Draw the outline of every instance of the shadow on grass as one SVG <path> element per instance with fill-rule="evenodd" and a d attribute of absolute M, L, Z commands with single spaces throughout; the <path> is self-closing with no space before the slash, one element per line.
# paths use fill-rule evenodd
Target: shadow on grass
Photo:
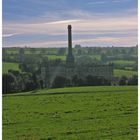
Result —
<path fill-rule="evenodd" d="M 69 94 L 83 94 L 88 93 L 86 94 L 91 93 L 91 94 L 94 93 L 102 93 L 100 92 L 108 93 L 121 92 L 136 91 L 138 90 L 100 90 L 98 91 L 86 91 L 88 92 L 85 91 L 81 92 L 83 91 L 73 92 L 59 92 L 45 93 L 36 93 L 36 91 L 31 91 L 33 92 L 26 94 L 28 93 L 24 94 L 19 94 L 21 93 L 17 94 L 12 94 L 14 95 L 10 94 L 5 95 L 2 97 L 6 97 L 21 96 L 39 96 L 43 95 L 41 96 L 48 95 L 46 96 L 51 95 L 49 96 L 58 95 L 66 94 L 64 95 Z"/>

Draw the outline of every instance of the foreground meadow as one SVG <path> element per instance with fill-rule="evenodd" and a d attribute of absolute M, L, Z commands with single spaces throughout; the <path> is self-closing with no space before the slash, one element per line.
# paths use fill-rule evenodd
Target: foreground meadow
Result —
<path fill-rule="evenodd" d="M 137 138 L 137 86 L 128 86 L 120 87 L 115 87 L 92 87 L 70 88 L 43 90 L 25 93 L 16 94 L 3 96 L 3 140 L 105 140 L 136 140 Z"/>

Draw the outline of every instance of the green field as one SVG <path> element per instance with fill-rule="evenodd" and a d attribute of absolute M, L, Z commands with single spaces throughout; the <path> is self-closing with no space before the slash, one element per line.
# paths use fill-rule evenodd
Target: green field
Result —
<path fill-rule="evenodd" d="M 126 65 L 131 65 L 135 64 L 135 61 L 123 60 L 113 60 L 115 61 L 110 61 L 115 64 Z"/>
<path fill-rule="evenodd" d="M 89 56 L 93 59 L 101 60 L 101 56 L 99 55 L 86 55 Z"/>
<path fill-rule="evenodd" d="M 52 55 L 45 55 L 47 56 L 49 60 L 59 59 L 64 60 L 66 60 L 66 56 L 62 56 Z"/>
<path fill-rule="evenodd" d="M 7 51 L 8 55 L 13 54 L 18 54 L 19 52 L 19 50 L 17 49 L 9 49 L 11 50 L 8 49 Z"/>
<path fill-rule="evenodd" d="M 14 63 L 4 62 L 2 64 L 2 72 L 4 73 L 8 73 L 8 70 L 12 69 L 13 70 L 19 70 L 19 64 L 18 63 Z"/>
<path fill-rule="evenodd" d="M 115 69 L 114 72 L 114 76 L 120 76 L 118 77 L 123 76 L 125 76 L 130 77 L 134 75 L 138 75 L 139 74 L 135 71 L 125 70 Z M 18 64 L 19 63 L 15 63 L 3 62 L 2 64 L 3 68 L 2 69 L 3 73 L 7 73 L 9 69 L 16 70 L 20 70 Z M 48 57 L 50 58 L 48 59 L 54 59 L 59 58 L 63 60 L 64 60 L 64 57 L 62 56 L 56 56 L 54 57 L 53 55 Z"/>
<path fill-rule="evenodd" d="M 115 69 L 114 72 L 114 76 L 118 76 L 119 77 L 123 76 L 130 77 L 134 75 L 138 75 L 138 72 L 129 70 L 125 70 Z"/>
<path fill-rule="evenodd" d="M 131 86 L 115 87 L 87 87 L 54 89 L 37 91 L 3 96 L 3 139 L 6 140 L 69 140 L 132 140 L 137 140 L 137 126 L 138 122 L 137 113 L 137 86 Z"/>

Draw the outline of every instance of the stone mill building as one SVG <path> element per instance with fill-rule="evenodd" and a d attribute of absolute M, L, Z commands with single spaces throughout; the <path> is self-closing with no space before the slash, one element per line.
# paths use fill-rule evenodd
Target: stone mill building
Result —
<path fill-rule="evenodd" d="M 103 65 L 99 64 L 95 64 L 91 63 L 91 65 L 81 64 L 77 64 L 75 61 L 75 60 L 72 49 L 72 29 L 71 25 L 68 25 L 68 52 L 66 58 L 65 63 L 64 63 L 57 65 L 46 65 L 46 67 L 42 67 L 41 69 L 41 73 L 43 81 L 47 84 L 45 85 L 48 86 L 52 83 L 53 79 L 57 76 L 63 76 L 69 78 L 70 78 L 75 75 L 77 75 L 79 77 L 85 77 L 89 75 L 101 77 L 105 77 L 103 78 L 110 80 L 113 78 L 113 64 Z"/>

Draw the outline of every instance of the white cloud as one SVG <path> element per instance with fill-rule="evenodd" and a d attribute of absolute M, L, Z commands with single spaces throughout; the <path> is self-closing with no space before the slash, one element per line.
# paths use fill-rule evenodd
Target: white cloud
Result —
<path fill-rule="evenodd" d="M 126 2 L 130 0 L 114 0 L 108 1 L 110 0 L 105 0 L 103 1 L 93 1 L 86 4 L 91 5 L 99 5 L 111 3 L 117 3 Z"/>
<path fill-rule="evenodd" d="M 61 21 L 51 22 L 32 24 L 12 23 L 5 24 L 3 28 L 3 32 L 10 32 L 11 35 L 14 35 L 15 32 L 17 32 L 25 34 L 48 34 L 46 35 L 57 34 L 66 34 L 67 32 L 66 28 L 68 23 L 73 25 L 73 30 L 77 32 L 77 31 L 81 32 L 80 31 L 84 33 L 85 32 L 91 31 L 93 30 L 98 32 L 99 31 L 118 31 L 133 30 L 137 30 L 137 17 L 132 16 L 130 17 L 114 17 L 103 19 L 102 18 L 90 20 L 65 20 Z"/>
<path fill-rule="evenodd" d="M 94 5 L 99 4 L 104 4 L 109 2 L 106 1 L 100 1 L 96 2 L 89 2 L 88 5 L 91 5 L 96 4 Z"/>
<path fill-rule="evenodd" d="M 134 9 L 118 13 L 110 14 L 91 13 L 79 10 L 75 11 L 67 12 L 65 14 L 67 13 L 71 19 L 65 19 L 63 14 L 56 18 L 58 19 L 49 20 L 43 22 L 38 20 L 38 18 L 35 22 L 35 20 L 30 23 L 26 23 L 10 22 L 6 23 L 6 21 L 3 25 L 3 37 L 12 37 L 10 36 L 16 37 L 17 33 L 27 35 L 48 35 L 53 37 L 53 35 L 67 35 L 67 26 L 68 24 L 72 24 L 73 30 L 73 34 L 75 34 L 84 45 L 84 41 L 80 39 L 79 35 L 83 35 L 84 36 L 86 41 L 88 41 L 87 45 L 91 43 L 96 43 L 98 44 L 97 40 L 102 42 L 106 42 L 108 44 L 110 40 L 110 44 L 112 43 L 116 44 L 119 38 L 120 42 L 117 44 L 123 44 L 132 45 L 132 43 L 137 44 L 137 34 L 138 24 L 136 10 Z M 28 45 L 35 46 L 52 46 L 59 46 L 63 45 L 67 46 L 67 41 L 64 41 L 58 38 L 59 41 L 55 40 L 56 41 L 51 41 L 47 40 L 46 42 L 41 41 L 37 43 L 36 40 L 33 44 L 33 42 L 29 43 L 26 42 L 21 44 L 17 42 L 16 44 L 10 44 L 16 46 L 30 44 Z M 114 41 L 113 42 L 114 38 L 111 40 L 108 39 L 112 38 L 107 34 L 112 33 L 119 37 L 119 34 L 123 34 L 124 37 L 125 35 L 125 39 L 121 36 Z M 88 35 L 100 35 L 100 38 L 96 39 L 89 40 Z M 7 46 L 8 42 L 5 41 L 3 45 Z M 46 19 L 44 15 L 42 19 Z M 104 40 L 105 38 L 106 36 L 106 40 Z"/>
<path fill-rule="evenodd" d="M 3 34 L 2 37 L 10 37 L 20 34 L 18 33 L 14 33 L 10 34 Z"/>
<path fill-rule="evenodd" d="M 81 20 L 61 20 L 63 21 L 58 21 L 46 23 L 46 24 L 50 25 L 49 24 L 51 25 L 56 24 L 58 24 L 71 23 L 76 22 Z"/>

